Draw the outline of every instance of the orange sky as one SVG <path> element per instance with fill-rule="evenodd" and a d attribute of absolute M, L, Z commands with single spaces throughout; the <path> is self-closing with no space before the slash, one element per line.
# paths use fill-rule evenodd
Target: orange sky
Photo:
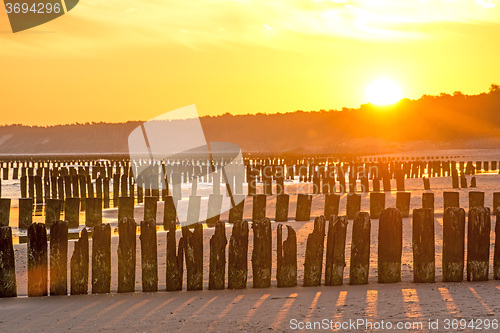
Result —
<path fill-rule="evenodd" d="M 398 82 L 405 97 L 418 98 L 423 94 L 451 93 L 457 90 L 470 94 L 487 91 L 491 83 L 500 83 L 500 1 L 428 0 L 343 0 L 276 0 L 189 0 L 80 0 L 79 5 L 63 17 L 27 31 L 12 34 L 3 4 L 0 0 L 0 103 L 2 124 L 18 123 L 43 125 L 75 122 L 145 120 L 186 105 L 195 104 L 201 115 L 227 113 L 287 112 L 298 110 L 339 109 L 343 107 L 357 107 L 366 101 L 365 88 L 381 76 Z"/>

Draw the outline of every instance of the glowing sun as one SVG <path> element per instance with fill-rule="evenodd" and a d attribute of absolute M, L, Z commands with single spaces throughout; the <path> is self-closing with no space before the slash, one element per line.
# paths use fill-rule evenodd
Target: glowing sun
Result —
<path fill-rule="evenodd" d="M 383 78 L 374 81 L 367 87 L 365 95 L 368 102 L 377 105 L 388 105 L 393 104 L 397 102 L 403 98 L 402 92 L 398 84 L 392 80 L 387 78 Z"/>

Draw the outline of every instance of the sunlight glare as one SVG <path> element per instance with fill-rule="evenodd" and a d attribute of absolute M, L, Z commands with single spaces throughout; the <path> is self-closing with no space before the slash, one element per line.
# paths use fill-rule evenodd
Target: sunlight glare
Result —
<path fill-rule="evenodd" d="M 365 95 L 367 102 L 377 105 L 388 105 L 393 104 L 397 102 L 403 98 L 402 92 L 398 84 L 392 80 L 387 78 L 383 78 L 374 81 L 367 87 Z"/>

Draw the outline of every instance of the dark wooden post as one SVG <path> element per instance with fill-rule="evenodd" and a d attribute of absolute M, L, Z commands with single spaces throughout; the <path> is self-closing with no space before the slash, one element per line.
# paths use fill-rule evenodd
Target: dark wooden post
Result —
<path fill-rule="evenodd" d="M 0 226 L 9 226 L 10 217 L 10 213 L 11 199 L 1 198 L 0 199 Z"/>
<path fill-rule="evenodd" d="M 310 219 L 311 208 L 312 202 L 312 195 L 302 194 L 298 194 L 297 197 L 296 213 L 296 217 L 295 220 L 298 221 L 309 221 Z"/>
<path fill-rule="evenodd" d="M 47 198 L 45 223 L 48 228 L 50 228 L 55 222 L 60 220 L 60 218 L 62 207 L 62 200 L 58 199 L 48 199 Z"/>
<path fill-rule="evenodd" d="M 452 188 L 459 188 L 459 180 L 458 173 L 456 169 L 452 169 Z"/>
<path fill-rule="evenodd" d="M 354 285 L 367 284 L 369 275 L 370 247 L 370 237 L 371 227 L 370 214 L 364 212 L 360 212 L 356 214 L 353 224 L 351 254 L 349 280 L 349 284 Z"/>
<path fill-rule="evenodd" d="M 461 173 L 460 178 L 460 187 L 463 188 L 467 188 L 467 180 L 465 175 L 463 174 L 465 173 Z"/>
<path fill-rule="evenodd" d="M 235 207 L 231 207 L 229 213 L 229 223 L 236 223 L 234 222 L 243 220 L 244 207 L 246 195 L 234 195 L 233 197 L 236 203 L 237 202 L 238 202 Z"/>
<path fill-rule="evenodd" d="M 444 211 L 446 211 L 447 208 L 452 207 L 460 207 L 459 200 L 459 192 L 443 192 Z"/>
<path fill-rule="evenodd" d="M 347 195 L 346 212 L 347 217 L 349 220 L 353 220 L 357 212 L 359 212 L 361 208 L 361 195 L 357 194 L 350 193 Z"/>
<path fill-rule="evenodd" d="M 495 230 L 495 246 L 494 250 L 493 269 L 494 279 L 496 280 L 500 280 L 500 211 L 497 210 L 495 213 L 496 217 Z"/>
<path fill-rule="evenodd" d="M 149 220 L 141 222 L 141 232 L 140 236 L 141 246 L 141 256 L 142 278 L 142 292 L 154 292 L 158 291 L 158 274 L 157 251 L 157 246 L 156 223 L 155 219 L 149 219 Z"/>
<path fill-rule="evenodd" d="M 383 173 L 383 186 L 384 192 L 391 192 L 390 172 L 386 171 L 384 172 Z"/>
<path fill-rule="evenodd" d="M 319 286 L 321 283 L 323 260 L 325 229 L 325 219 L 323 215 L 315 219 L 313 232 L 309 234 L 307 239 L 304 266 L 304 277 L 303 286 Z"/>
<path fill-rule="evenodd" d="M 242 289 L 246 288 L 247 283 L 248 267 L 247 263 L 248 259 L 248 243 L 249 229 L 247 221 L 238 220 L 234 222 L 232 233 L 229 243 L 228 264 L 228 289 Z"/>
<path fill-rule="evenodd" d="M 55 221 L 50 228 L 50 296 L 64 295 L 68 294 L 67 284 L 68 238 L 68 223 L 64 221 Z"/>
<path fill-rule="evenodd" d="M 266 218 L 252 223 L 252 227 L 254 235 L 254 248 L 252 254 L 253 288 L 263 288 L 270 287 L 271 283 L 272 257 L 272 241 L 271 224 L 269 219 Z"/>
<path fill-rule="evenodd" d="M 187 274 L 187 291 L 196 290 L 203 290 L 203 229 L 201 223 L 195 223 L 193 233 L 187 226 L 182 228 L 182 232 L 184 240 L 185 250 L 184 248 Z"/>
<path fill-rule="evenodd" d="M 277 265 L 276 278 L 278 287 L 292 287 L 297 286 L 297 243 L 296 234 L 294 230 L 291 226 L 287 225 L 287 238 L 283 243 L 282 229 L 283 225 L 279 223 L 277 230 Z"/>
<path fill-rule="evenodd" d="M 409 217 L 410 206 L 411 192 L 397 192 L 396 197 L 396 208 L 400 211 L 403 218 L 408 217 Z"/>
<path fill-rule="evenodd" d="M 136 256 L 136 234 L 137 226 L 135 220 L 126 217 L 118 221 L 119 242 L 118 249 L 118 293 L 133 292 L 135 291 L 135 278 Z"/>
<path fill-rule="evenodd" d="M 476 177 L 471 177 L 470 187 L 472 188 L 476 188 L 477 186 L 476 181 Z"/>
<path fill-rule="evenodd" d="M 104 208 L 106 209 L 110 207 L 110 181 L 108 177 L 105 177 L 103 180 L 103 200 Z"/>
<path fill-rule="evenodd" d="M 288 221 L 289 198 L 289 194 L 280 194 L 282 195 L 277 195 L 276 200 L 276 212 L 275 221 L 278 222 L 284 222 Z"/>
<path fill-rule="evenodd" d="M 491 230 L 490 215 L 489 208 L 479 207 L 469 209 L 468 217 L 467 248 L 467 281 L 484 281 L 488 280 L 489 266 L 490 228 Z"/>
<path fill-rule="evenodd" d="M 109 224 L 102 224 L 93 228 L 92 253 L 92 294 L 102 294 L 110 292 L 111 278 L 111 228 Z"/>
<path fill-rule="evenodd" d="M 414 267 L 413 270 L 413 281 L 416 283 L 431 283 L 435 282 L 435 255 L 434 222 L 434 215 L 432 209 L 413 209 L 413 229 L 412 234 L 413 256 Z"/>
<path fill-rule="evenodd" d="M 469 211 L 471 208 L 480 207 L 484 207 L 484 200 L 485 194 L 484 192 L 474 191 L 470 191 L 469 194 Z"/>
<path fill-rule="evenodd" d="M 27 184 L 28 186 L 27 180 L 27 176 L 23 176 L 22 175 L 20 184 L 21 190 L 21 198 L 27 198 Z"/>
<path fill-rule="evenodd" d="M 378 283 L 393 283 L 401 281 L 401 267 L 402 245 L 402 216 L 400 211 L 396 208 L 386 208 L 381 214 L 379 220 L 378 251 Z"/>
<path fill-rule="evenodd" d="M 345 250 L 346 234 L 348 221 L 346 216 L 331 216 L 329 223 L 327 241 L 327 243 L 325 273 L 325 286 L 337 286 L 343 284 L 343 279 L 345 263 Z"/>
<path fill-rule="evenodd" d="M 400 170 L 399 169 L 396 173 L 395 178 L 396 176 L 396 187 L 398 192 L 404 192 L 405 190 L 405 177 L 404 173 Z"/>
<path fill-rule="evenodd" d="M 45 224 L 37 223 L 33 223 L 28 229 L 28 240 L 27 244 L 28 250 L 28 297 L 44 296 L 48 296 L 48 265 L 47 236 Z"/>
<path fill-rule="evenodd" d="M 379 218 L 380 214 L 385 208 L 385 199 L 386 195 L 385 192 L 377 193 L 379 192 L 374 192 L 370 193 L 370 216 L 375 219 Z"/>
<path fill-rule="evenodd" d="M 170 231 L 170 226 L 173 225 L 175 230 L 175 226 L 177 222 L 177 219 L 176 206 L 174 202 L 174 198 L 171 196 L 165 196 L 164 205 L 164 213 L 163 222 L 164 230 L 168 231 L 169 229 Z"/>
<path fill-rule="evenodd" d="M 378 176 L 375 176 L 372 181 L 373 192 L 379 192 L 380 190 L 380 180 Z"/>
<path fill-rule="evenodd" d="M 253 195 L 252 221 L 256 221 L 264 219 L 266 216 L 266 202 L 267 196 L 264 194 Z"/>
<path fill-rule="evenodd" d="M 85 225 L 88 227 L 93 227 L 101 224 L 102 222 L 102 198 L 89 198 L 85 199 L 86 203 L 85 220 Z"/>
<path fill-rule="evenodd" d="M 154 220 L 156 225 L 157 206 L 158 198 L 159 197 L 153 196 L 147 196 L 149 197 L 145 197 L 144 208 L 144 221 Z"/>
<path fill-rule="evenodd" d="M 496 215 L 497 213 L 497 211 L 500 206 L 500 192 L 494 192 L 493 195 L 493 209 L 492 214 Z"/>
<path fill-rule="evenodd" d="M 69 224 L 69 228 L 78 228 L 79 224 L 80 211 L 79 206 L 80 208 L 80 199 L 78 198 L 66 198 L 65 203 L 65 219 Z"/>
<path fill-rule="evenodd" d="M 166 291 L 175 291 L 182 290 L 183 278 L 183 271 L 184 249 L 184 240 L 182 237 L 180 238 L 178 247 L 177 248 L 176 233 L 176 226 L 173 223 L 169 225 L 169 227 L 167 234 L 167 247 L 166 270 Z"/>
<path fill-rule="evenodd" d="M 220 221 L 221 207 L 222 209 L 223 199 L 223 195 L 210 194 L 209 196 L 206 222 L 207 226 L 211 227 L 215 227 L 215 225 Z"/>
<path fill-rule="evenodd" d="M 215 225 L 215 231 L 213 235 L 210 240 L 210 252 L 209 275 L 209 290 L 219 290 L 225 288 L 225 276 L 226 254 L 226 248 L 227 242 L 224 222 L 217 222 Z"/>
<path fill-rule="evenodd" d="M 20 198 L 19 201 L 19 225 L 18 225 L 20 229 L 28 229 L 31 224 L 32 224 L 33 208 L 33 202 L 34 202 L 32 198 Z"/>
<path fill-rule="evenodd" d="M 424 192 L 422 195 L 422 208 L 427 209 L 432 209 L 434 212 L 434 193 L 430 192 Z"/>
<path fill-rule="evenodd" d="M 430 182 L 429 178 L 425 177 L 423 179 L 424 190 L 430 190 Z"/>
<path fill-rule="evenodd" d="M 332 215 L 338 215 L 339 209 L 340 195 L 331 193 L 327 194 L 325 194 L 324 216 L 329 219 Z"/>
<path fill-rule="evenodd" d="M 9 297 L 16 297 L 17 295 L 16 275 L 14 251 L 12 239 L 12 231 L 11 227 L 7 226 L 2 226 L 0 229 L 0 298 Z"/>
<path fill-rule="evenodd" d="M 71 272 L 71 286 L 70 291 L 71 295 L 77 295 L 88 294 L 89 264 L 89 243 L 87 230 L 84 228 L 81 233 L 79 240 L 75 244 L 74 251 L 71 258 L 70 262 Z"/>
<path fill-rule="evenodd" d="M 118 202 L 118 221 L 122 220 L 126 218 L 130 219 L 134 219 L 134 197 L 119 197 Z"/>
<path fill-rule="evenodd" d="M 453 207 L 449 207 L 444 211 L 443 218 L 443 250 L 442 257 L 443 279 L 444 282 L 460 282 L 463 280 L 464 260 L 465 220 L 465 212 L 463 208 Z"/>

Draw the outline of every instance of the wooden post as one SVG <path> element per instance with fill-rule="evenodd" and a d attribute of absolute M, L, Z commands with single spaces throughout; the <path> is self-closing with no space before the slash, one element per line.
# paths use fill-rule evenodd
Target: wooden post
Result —
<path fill-rule="evenodd" d="M 396 173 L 395 178 L 396 176 L 396 183 L 397 191 L 400 192 L 404 192 L 405 190 L 405 177 L 404 173 L 400 170 L 399 169 Z M 425 180 L 424 181 L 425 183 Z"/>
<path fill-rule="evenodd" d="M 166 291 L 175 291 L 182 290 L 183 278 L 184 240 L 182 237 L 180 238 L 178 247 L 177 248 L 176 233 L 176 226 L 173 223 L 169 225 L 169 227 L 167 234 L 167 247 L 166 270 Z"/>
<path fill-rule="evenodd" d="M 409 217 L 410 206 L 411 192 L 397 192 L 396 197 L 396 208 L 400 211 L 403 218 L 408 217 Z"/>
<path fill-rule="evenodd" d="M 295 220 L 298 221 L 309 221 L 310 219 L 311 208 L 312 202 L 312 195 L 302 194 L 298 194 L 297 197 L 296 213 L 296 217 Z"/>
<path fill-rule="evenodd" d="M 416 283 L 431 283 L 435 282 L 435 255 L 434 222 L 434 215 L 432 209 L 413 209 L 413 230 L 412 235 L 413 257 L 414 266 L 413 271 L 413 281 Z"/>
<path fill-rule="evenodd" d="M 337 286 L 343 284 L 343 279 L 345 263 L 345 250 L 346 234 L 348 221 L 346 216 L 331 216 L 329 223 L 327 241 L 327 243 L 325 273 L 325 286 Z"/>
<path fill-rule="evenodd" d="M 296 234 L 294 230 L 291 226 L 287 225 L 287 238 L 283 243 L 282 238 L 282 229 L 283 225 L 279 223 L 277 230 L 277 265 L 276 278 L 278 287 L 292 287 L 297 286 L 297 243 Z"/>
<path fill-rule="evenodd" d="M 118 202 L 118 221 L 122 220 L 126 218 L 130 219 L 134 219 L 134 197 L 119 197 Z"/>
<path fill-rule="evenodd" d="M 11 297 L 16 297 L 17 295 L 16 275 L 14 251 L 12 239 L 12 231 L 11 227 L 7 226 L 1 226 L 0 229 L 0 292 L 0 298 Z"/>
<path fill-rule="evenodd" d="M 327 194 L 325 194 L 324 216 L 329 219 L 332 215 L 338 215 L 339 209 L 340 195 L 331 193 Z"/>
<path fill-rule="evenodd" d="M 226 254 L 226 247 L 227 243 L 225 227 L 225 223 L 217 221 L 215 225 L 215 231 L 213 235 L 210 240 L 210 252 L 209 275 L 209 290 L 220 290 L 225 288 L 225 276 Z"/>
<path fill-rule="evenodd" d="M 234 222 L 232 233 L 229 243 L 228 264 L 228 289 L 242 289 L 246 288 L 247 282 L 248 268 L 247 264 L 249 227 L 247 221 L 238 220 Z"/>
<path fill-rule="evenodd" d="M 401 281 L 401 267 L 402 245 L 402 216 L 400 211 L 396 208 L 386 208 L 381 214 L 379 220 L 378 251 L 378 283 L 393 283 Z"/>
<path fill-rule="evenodd" d="M 60 218 L 62 207 L 62 200 L 58 199 L 48 199 L 47 198 L 45 223 L 48 228 L 50 228 L 55 222 L 60 220 Z"/>
<path fill-rule="evenodd" d="M 451 170 L 452 174 L 452 188 L 457 189 L 459 188 L 459 179 L 457 170 L 455 168 Z"/>
<path fill-rule="evenodd" d="M 430 182 L 429 178 L 425 177 L 423 179 L 424 190 L 430 190 Z"/>
<path fill-rule="evenodd" d="M 221 207 L 222 209 L 223 199 L 223 195 L 219 195 L 211 194 L 209 196 L 206 222 L 207 226 L 211 227 L 215 227 L 215 225 L 220 221 Z"/>
<path fill-rule="evenodd" d="M 477 186 L 476 181 L 476 177 L 471 177 L 470 187 L 472 188 L 476 188 Z"/>
<path fill-rule="evenodd" d="M 142 292 L 154 292 L 158 291 L 158 274 L 157 251 L 157 244 L 156 223 L 155 219 L 149 219 L 149 220 L 141 222 L 141 232 L 140 236 L 141 246 L 141 256 L 142 278 Z"/>
<path fill-rule="evenodd" d="M 68 223 L 64 221 L 55 221 L 50 228 L 50 296 L 64 295 L 68 294 L 67 284 L 68 238 Z"/>
<path fill-rule="evenodd" d="M 474 191 L 470 191 L 469 194 L 469 211 L 471 208 L 480 207 L 484 207 L 484 200 L 485 194 L 484 192 Z"/>
<path fill-rule="evenodd" d="M 500 211 L 496 210 L 495 215 L 496 215 L 495 232 L 495 245 L 494 252 L 493 267 L 493 271 L 494 279 L 496 280 L 500 280 Z"/>
<path fill-rule="evenodd" d="M 170 226 L 174 226 L 174 230 L 177 222 L 177 218 L 176 207 L 174 202 L 174 198 L 171 196 L 165 196 L 164 205 L 164 213 L 163 222 L 164 230 L 168 231 L 169 229 L 170 231 Z"/>
<path fill-rule="evenodd" d="M 446 211 L 447 208 L 454 207 L 460 207 L 459 200 L 459 192 L 443 192 L 444 211 Z"/>
<path fill-rule="evenodd" d="M 45 224 L 37 223 L 33 223 L 28 229 L 28 240 L 27 244 L 28 250 L 28 297 L 44 296 L 48 296 L 48 264 L 47 241 L 47 236 Z"/>
<path fill-rule="evenodd" d="M 360 212 L 356 214 L 353 225 L 351 251 L 350 269 L 349 280 L 349 284 L 354 285 L 367 284 L 369 275 L 370 247 L 370 237 L 371 227 L 370 214 L 364 212 Z"/>
<path fill-rule="evenodd" d="M 136 230 L 137 228 L 135 220 L 128 218 L 122 218 L 118 223 L 119 240 L 118 251 L 118 293 L 135 292 L 135 278 L 136 256 Z"/>
<path fill-rule="evenodd" d="M 307 239 L 304 266 L 304 277 L 303 286 L 307 287 L 310 286 L 317 286 L 321 285 L 324 246 L 325 230 L 325 219 L 323 215 L 315 219 L 313 232 L 309 234 Z"/>
<path fill-rule="evenodd" d="M 391 188 L 390 175 L 388 171 L 384 171 L 386 172 L 383 172 L 383 186 L 384 192 L 391 192 Z"/>
<path fill-rule="evenodd" d="M 87 230 L 84 228 L 81 233 L 79 240 L 75 242 L 74 251 L 71 258 L 70 262 L 71 272 L 71 289 L 70 291 L 71 295 L 79 295 L 88 294 L 89 274 L 89 243 Z"/>
<path fill-rule="evenodd" d="M 492 213 L 496 215 L 499 207 L 500 207 L 500 192 L 494 192 L 493 195 L 493 209 Z"/>
<path fill-rule="evenodd" d="M 430 192 L 424 192 L 422 195 L 422 208 L 427 209 L 432 209 L 434 212 L 434 193 Z"/>
<path fill-rule="evenodd" d="M 201 201 L 201 196 L 196 196 L 191 195 L 189 198 L 187 217 L 186 225 L 190 225 L 195 224 L 199 222 L 200 217 Z"/>
<path fill-rule="evenodd" d="M 93 228 L 92 253 L 92 294 L 102 294 L 110 292 L 111 278 L 111 228 L 109 224 L 101 224 Z"/>
<path fill-rule="evenodd" d="M 460 282 L 463 280 L 464 260 L 465 221 L 465 212 L 463 208 L 453 207 L 449 207 L 444 211 L 443 218 L 443 251 L 442 256 L 443 278 L 443 282 Z"/>
<path fill-rule="evenodd" d="M 252 221 L 256 221 L 264 219 L 266 216 L 266 202 L 267 196 L 264 194 L 253 195 Z"/>
<path fill-rule="evenodd" d="M 85 219 L 85 225 L 88 227 L 93 227 L 101 224 L 102 222 L 102 198 L 89 198 L 85 199 L 86 204 Z"/>
<path fill-rule="evenodd" d="M 201 223 L 195 223 L 193 232 L 187 227 L 182 227 L 182 232 L 184 240 L 185 250 L 184 248 L 187 274 L 187 291 L 196 290 L 203 290 L 203 229 Z"/>
<path fill-rule="evenodd" d="M 19 201 L 19 225 L 18 225 L 20 229 L 28 229 L 31 224 L 32 224 L 33 208 L 33 202 L 34 202 L 32 198 L 20 198 Z"/>
<path fill-rule="evenodd" d="M 380 180 L 378 176 L 375 176 L 372 181 L 373 192 L 379 192 L 380 190 Z"/>
<path fill-rule="evenodd" d="M 149 197 L 145 197 L 144 208 L 144 221 L 154 220 L 156 225 L 157 206 L 158 198 L 159 197 L 153 196 L 147 196 Z"/>
<path fill-rule="evenodd" d="M 369 214 L 372 218 L 377 219 L 379 218 L 380 214 L 385 208 L 385 199 L 386 195 L 385 192 L 377 193 L 378 192 L 374 192 L 370 193 L 370 214 Z"/>
<path fill-rule="evenodd" d="M 0 199 L 0 227 L 3 226 L 9 226 L 10 217 L 10 213 L 11 199 L 1 198 Z"/>
<path fill-rule="evenodd" d="M 347 196 L 346 211 L 347 218 L 350 220 L 353 220 L 357 212 L 359 212 L 361 208 L 361 196 L 362 195 L 349 193 Z"/>
<path fill-rule="evenodd" d="M 21 198 L 27 198 L 27 192 L 28 194 L 27 187 L 28 183 L 27 180 L 27 176 L 23 176 L 22 175 L 20 184 L 21 188 Z"/>
<path fill-rule="evenodd" d="M 479 207 L 469 209 L 468 217 L 467 248 L 467 281 L 484 281 L 488 280 L 489 266 L 490 229 L 491 228 L 489 208 Z"/>
<path fill-rule="evenodd" d="M 465 175 L 463 174 L 465 173 L 461 173 L 460 178 L 460 187 L 463 188 L 467 188 L 467 180 Z"/>
<path fill-rule="evenodd" d="M 109 178 L 105 177 L 103 180 L 103 198 L 104 208 L 106 209 L 110 207 L 110 182 Z"/>
<path fill-rule="evenodd" d="M 236 223 L 234 222 L 243 220 L 244 207 L 246 195 L 234 195 L 234 200 L 239 203 L 234 207 L 231 207 L 229 213 L 229 223 Z"/>
<path fill-rule="evenodd" d="M 289 195 L 287 194 L 280 194 L 282 195 L 277 195 L 276 200 L 276 212 L 275 221 L 278 222 L 284 222 L 288 221 L 289 200 Z"/>
<path fill-rule="evenodd" d="M 252 227 L 254 235 L 254 248 L 252 254 L 253 288 L 263 288 L 270 287 L 271 283 L 272 255 L 272 241 L 271 224 L 269 219 L 266 218 L 261 220 L 255 221 L 252 223 Z"/>
<path fill-rule="evenodd" d="M 65 203 L 65 219 L 69 224 L 69 228 L 78 228 L 79 224 L 80 211 L 79 206 L 80 208 L 80 199 L 78 198 L 66 198 Z"/>

